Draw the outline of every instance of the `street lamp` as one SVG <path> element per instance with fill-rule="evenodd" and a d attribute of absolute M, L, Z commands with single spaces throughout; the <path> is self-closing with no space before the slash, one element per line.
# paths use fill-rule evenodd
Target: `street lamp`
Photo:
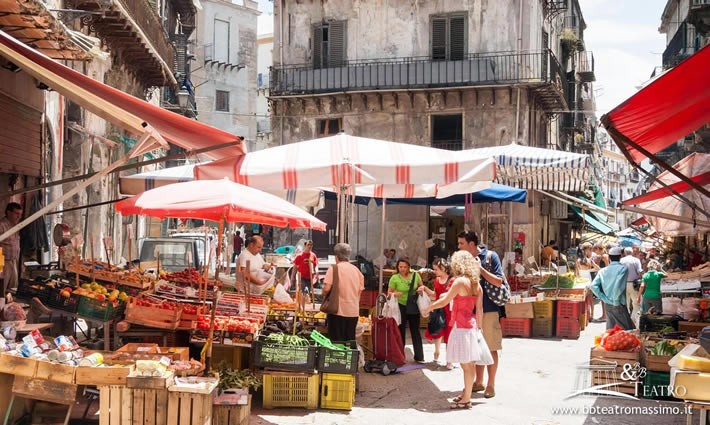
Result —
<path fill-rule="evenodd" d="M 177 94 L 178 103 L 179 105 L 182 109 L 186 109 L 188 104 L 189 96 L 190 95 L 188 91 L 184 89 L 181 89 Z"/>

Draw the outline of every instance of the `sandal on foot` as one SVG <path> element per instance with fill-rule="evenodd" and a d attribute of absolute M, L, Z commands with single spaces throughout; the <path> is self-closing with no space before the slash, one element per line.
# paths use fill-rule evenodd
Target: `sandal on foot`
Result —
<path fill-rule="evenodd" d="M 484 385 L 480 384 L 474 384 L 472 388 L 472 392 L 478 392 L 483 391 L 487 388 Z"/>
<path fill-rule="evenodd" d="M 492 398 L 495 397 L 495 390 L 492 388 L 486 388 L 485 392 L 484 393 L 484 397 L 488 399 L 488 398 Z"/>
<path fill-rule="evenodd" d="M 473 405 L 472 405 L 471 401 L 467 401 L 469 402 L 455 402 L 450 405 L 450 409 L 454 410 L 457 409 L 471 409 Z"/>
<path fill-rule="evenodd" d="M 462 396 L 461 395 L 454 397 L 452 400 L 453 403 L 458 403 L 462 400 Z"/>

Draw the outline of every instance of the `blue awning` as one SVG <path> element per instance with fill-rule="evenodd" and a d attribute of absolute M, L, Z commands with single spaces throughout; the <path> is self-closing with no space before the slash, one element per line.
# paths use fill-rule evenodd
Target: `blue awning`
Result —
<path fill-rule="evenodd" d="M 471 194 L 472 198 L 471 203 L 510 202 L 524 203 L 528 192 L 524 189 L 519 189 L 499 184 L 493 183 L 491 187 Z M 427 205 L 432 206 L 465 205 L 465 195 L 461 194 L 445 198 L 397 198 L 387 199 L 388 204 Z M 362 205 L 366 205 L 370 202 L 370 197 L 357 196 L 355 202 Z M 325 198 L 333 200 L 337 199 L 337 194 L 333 192 L 325 191 Z M 377 205 L 381 205 L 382 200 L 378 198 L 374 198 Z"/>
<path fill-rule="evenodd" d="M 580 208 L 574 206 L 570 206 L 575 213 L 580 217 L 584 219 L 586 224 L 590 230 L 606 235 L 610 235 L 614 233 L 614 231 L 611 226 L 599 220 L 590 214 L 585 213 L 584 214 Z"/>

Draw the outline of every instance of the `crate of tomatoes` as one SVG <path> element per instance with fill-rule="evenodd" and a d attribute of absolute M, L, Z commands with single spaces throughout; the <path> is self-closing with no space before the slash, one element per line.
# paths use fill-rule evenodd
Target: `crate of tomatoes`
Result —
<path fill-rule="evenodd" d="M 236 316 L 232 317 L 224 316 L 215 316 L 214 333 L 213 337 L 215 341 L 223 341 L 230 340 L 233 342 L 250 344 L 258 333 L 263 325 L 263 321 L 255 317 L 246 317 Z M 193 332 L 194 336 L 200 339 L 205 339 L 209 336 L 210 322 L 210 315 L 199 315 L 198 319 L 193 326 Z"/>
<path fill-rule="evenodd" d="M 148 296 L 140 296 L 142 297 L 131 298 L 127 305 L 125 313 L 125 320 L 130 323 L 156 328 L 167 329 L 175 329 L 178 327 L 183 309 L 181 304 L 171 301 Z"/>

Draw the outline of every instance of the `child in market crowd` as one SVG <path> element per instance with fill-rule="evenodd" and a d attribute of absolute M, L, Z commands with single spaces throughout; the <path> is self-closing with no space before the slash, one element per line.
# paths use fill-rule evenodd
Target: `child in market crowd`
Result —
<path fill-rule="evenodd" d="M 484 291 L 483 297 L 483 320 L 482 329 L 485 342 L 492 355 L 493 363 L 486 366 L 476 365 L 476 379 L 473 386 L 473 392 L 484 391 L 484 398 L 490 398 L 495 397 L 495 381 L 498 365 L 498 351 L 502 349 L 502 331 L 500 323 L 500 312 L 499 308 Z M 500 287 L 503 283 L 503 268 L 498 254 L 479 244 L 479 237 L 475 232 L 466 231 L 458 234 L 458 249 L 467 251 L 479 260 L 482 265 L 480 269 L 480 278 L 494 286 Z M 487 384 L 483 386 L 484 368 L 488 374 Z"/>
<path fill-rule="evenodd" d="M 433 261 L 433 268 L 436 278 L 434 282 L 434 289 L 433 291 L 424 285 L 420 286 L 417 290 L 418 293 L 426 292 L 434 301 L 438 300 L 445 293 L 449 290 L 454 280 L 451 276 L 451 269 L 449 264 L 446 259 L 438 258 Z M 444 343 L 448 343 L 449 334 L 451 330 L 451 315 L 450 306 L 448 303 L 444 308 L 447 326 L 439 334 L 431 335 L 427 329 L 424 336 L 431 341 L 433 340 L 435 345 L 434 358 L 434 362 L 438 363 L 442 338 Z M 453 369 L 453 364 L 447 361 L 446 366 L 449 370 Z"/>
<path fill-rule="evenodd" d="M 648 271 L 643 275 L 638 297 L 637 304 L 641 304 L 641 300 L 643 299 L 643 313 L 647 313 L 650 308 L 654 309 L 656 313 L 662 313 L 662 303 L 660 289 L 661 279 L 666 276 L 660 269 L 660 263 L 655 260 L 650 260 L 648 264 Z"/>
<path fill-rule="evenodd" d="M 296 270 L 301 275 L 301 308 L 304 309 L 306 303 L 310 301 L 312 296 L 312 286 L 316 282 L 312 280 L 317 270 L 318 262 L 316 255 L 312 252 L 313 244 L 312 240 L 307 240 L 304 245 L 303 252 L 294 258 L 293 263 L 297 267 L 293 267 L 290 276 L 292 282 L 295 282 Z"/>
<path fill-rule="evenodd" d="M 414 353 L 414 360 L 419 363 L 424 363 L 423 347 L 420 329 L 420 321 L 421 317 L 419 309 L 416 302 L 418 289 L 422 284 L 421 276 L 411 269 L 411 265 L 407 257 L 403 257 L 397 261 L 397 267 L 398 273 L 391 277 L 389 283 L 388 296 L 394 296 L 398 301 L 401 317 L 401 322 L 399 328 L 403 347 L 406 346 L 406 331 L 408 322 L 411 336 Z"/>
<path fill-rule="evenodd" d="M 472 255 L 467 251 L 457 251 L 453 256 L 451 266 L 455 279 L 449 290 L 439 299 L 426 308 L 423 313 L 428 314 L 431 310 L 444 307 L 452 302 L 451 319 L 452 327 L 447 346 L 447 363 L 460 363 L 464 373 L 464 388 L 461 394 L 453 399 L 450 409 L 468 409 L 472 407 L 471 398 L 476 372 L 476 364 L 491 364 L 493 360 L 481 332 L 481 324 L 485 319 L 482 299 L 484 295 L 479 281 L 481 269 L 480 260 Z"/>

